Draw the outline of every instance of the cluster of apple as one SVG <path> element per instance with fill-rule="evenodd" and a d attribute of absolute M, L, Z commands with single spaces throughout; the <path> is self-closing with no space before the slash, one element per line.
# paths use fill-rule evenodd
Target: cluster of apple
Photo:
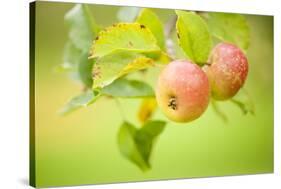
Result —
<path fill-rule="evenodd" d="M 211 53 L 207 64 L 202 67 L 188 60 L 175 60 L 168 64 L 160 74 L 158 80 L 156 90 L 156 99 L 160 108 L 168 118 L 176 122 L 189 122 L 196 119 L 202 115 L 208 106 L 211 97 L 216 100 L 228 100 L 234 96 L 244 84 L 248 73 L 248 62 L 246 56 L 239 48 L 232 44 L 226 43 L 220 43 L 214 47 Z"/>

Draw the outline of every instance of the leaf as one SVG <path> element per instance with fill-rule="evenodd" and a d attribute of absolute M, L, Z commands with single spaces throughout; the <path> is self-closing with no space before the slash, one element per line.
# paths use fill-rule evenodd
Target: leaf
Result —
<path fill-rule="evenodd" d="M 75 70 L 76 67 L 80 60 L 81 55 L 82 51 L 77 48 L 76 48 L 72 42 L 68 41 L 65 46 L 64 50 L 63 63 L 61 66 L 61 69 L 71 71 Z"/>
<path fill-rule="evenodd" d="M 130 80 L 123 78 L 117 80 L 110 85 L 104 88 L 99 91 L 88 91 L 80 95 L 73 98 L 60 110 L 60 115 L 64 115 L 73 111 L 81 107 L 85 107 L 93 103 L 101 96 L 105 95 L 115 97 L 134 98 L 138 98 L 149 97 L 154 96 L 154 92 L 152 88 L 147 84 L 141 81 L 134 80 Z"/>
<path fill-rule="evenodd" d="M 88 60 L 88 54 L 84 52 L 84 53 L 78 49 L 70 42 L 68 42 L 65 47 L 64 58 L 64 63 L 57 67 L 58 72 L 59 71 L 66 71 L 71 73 L 71 76 L 75 75 L 75 79 L 76 79 L 84 84 L 83 85 L 87 88 L 91 88 L 92 86 L 93 81 L 92 76 L 92 68 L 95 61 L 95 59 Z"/>
<path fill-rule="evenodd" d="M 59 67 L 61 71 L 62 70 L 70 71 L 72 76 L 81 81 L 87 88 L 92 87 L 92 67 L 95 60 L 88 60 L 88 52 L 90 48 L 93 38 L 98 34 L 99 28 L 94 21 L 92 16 L 87 5 L 78 4 L 68 12 L 65 16 L 65 20 L 69 27 L 69 41 L 65 44 L 64 59 L 64 63 Z"/>
<path fill-rule="evenodd" d="M 163 50 L 165 50 L 165 41 L 163 25 L 159 18 L 158 17 L 152 10 L 146 8 L 142 9 L 142 10 L 137 18 L 136 22 L 137 22 L 144 25 L 145 26 L 152 32 L 155 37 L 157 41 L 158 46 Z"/>
<path fill-rule="evenodd" d="M 137 130 L 135 137 L 135 142 L 137 146 L 138 150 L 141 155 L 143 159 L 149 166 L 150 167 L 149 159 L 151 154 L 153 143 L 153 142 L 150 136 L 146 133 L 141 131 L 142 130 Z"/>
<path fill-rule="evenodd" d="M 149 67 L 154 65 L 152 59 L 148 58 L 141 54 L 133 52 L 123 51 L 117 51 L 98 59 L 94 66 L 93 71 L 93 75 L 94 79 L 93 88 L 102 88 L 110 84 L 115 80 L 129 73 L 139 70 L 145 69 Z"/>
<path fill-rule="evenodd" d="M 240 108 L 243 114 L 247 114 L 249 113 L 253 115 L 255 115 L 255 107 L 253 102 L 250 96 L 244 88 L 242 88 L 230 101 L 236 105 Z"/>
<path fill-rule="evenodd" d="M 145 123 L 141 129 L 140 129 L 141 131 L 146 133 L 153 138 L 154 137 L 156 137 L 163 131 L 166 124 L 167 123 L 163 121 L 153 120 L 155 121 L 150 121 Z"/>
<path fill-rule="evenodd" d="M 211 102 L 214 112 L 226 123 L 228 122 L 228 119 L 226 114 L 222 111 L 221 110 L 218 105 L 216 101 L 212 99 Z"/>
<path fill-rule="evenodd" d="M 122 7 L 118 10 L 117 15 L 118 20 L 122 22 L 133 22 L 137 16 L 139 12 L 140 8 L 136 7 L 132 7 L 126 6 L 127 7 Z"/>
<path fill-rule="evenodd" d="M 76 96 L 69 101 L 59 112 L 59 114 L 64 115 L 68 114 L 69 113 L 82 107 L 85 107 L 95 102 L 100 95 L 95 93 L 96 92 L 88 91 L 80 95 Z"/>
<path fill-rule="evenodd" d="M 161 52 L 160 48 L 157 46 L 157 42 L 151 31 L 144 26 L 138 23 L 119 23 L 105 29 L 99 33 L 97 38 L 96 38 L 95 42 L 91 48 L 90 58 L 101 57 L 108 55 L 117 50 L 121 50 L 129 52 L 130 51 L 141 53 L 147 53 L 154 56 L 158 56 Z"/>
<path fill-rule="evenodd" d="M 144 159 L 140 151 L 139 152 L 139 148 L 137 145 L 135 140 L 135 136 L 137 131 L 135 127 L 129 123 L 128 122 L 124 122 L 121 126 L 118 133 L 118 143 L 119 149 L 122 155 L 131 161 L 138 166 L 141 170 L 145 171 L 149 169 L 150 169 L 150 167 L 149 162 Z"/>
<path fill-rule="evenodd" d="M 162 51 L 159 57 L 156 57 L 158 58 L 154 61 L 158 64 L 158 63 L 161 64 L 167 64 L 171 62 L 172 58 L 166 53 Z"/>
<path fill-rule="evenodd" d="M 144 124 L 141 129 L 137 130 L 137 132 L 135 136 L 135 140 L 139 150 L 144 160 L 149 163 L 150 157 L 153 149 L 154 141 L 157 136 L 161 134 L 164 129 L 164 127 L 166 123 L 163 121 L 151 121 Z"/>
<path fill-rule="evenodd" d="M 241 48 L 245 50 L 247 50 L 249 46 L 250 40 L 250 34 L 249 27 L 248 25 L 245 17 L 239 14 L 227 13 L 219 13 L 211 12 L 213 13 L 208 13 L 208 17 L 207 22 L 210 29 L 211 34 L 217 38 L 223 41 L 229 42 L 235 44 Z"/>
<path fill-rule="evenodd" d="M 102 89 L 101 92 L 103 94 L 115 97 L 135 98 L 144 97 L 150 97 L 154 96 L 154 92 L 151 86 L 150 86 L 144 82 L 136 80 L 130 80 L 123 78 L 122 78 L 114 81 L 114 82 L 107 86 Z"/>
<path fill-rule="evenodd" d="M 78 71 L 80 79 L 84 85 L 85 86 L 88 88 L 91 88 L 93 84 L 92 72 L 94 61 L 95 63 L 95 59 L 88 60 L 88 55 L 89 54 L 85 53 L 80 57 L 78 68 Z"/>
<path fill-rule="evenodd" d="M 143 123 L 150 119 L 151 118 L 153 114 L 156 109 L 157 105 L 157 103 L 155 99 L 156 98 L 146 98 L 144 99 L 143 99 L 137 115 L 140 122 Z"/>
<path fill-rule="evenodd" d="M 92 41 L 96 36 L 99 30 L 99 28 L 95 22 L 93 18 L 87 5 L 83 4 L 77 4 L 79 5 L 75 5 L 70 11 L 69 10 L 65 16 L 65 20 L 66 22 L 69 26 L 69 38 L 71 41 L 75 46 L 77 48 L 84 52 L 88 52 L 89 49 L 91 45 Z"/>
<path fill-rule="evenodd" d="M 212 46 L 212 42 L 210 34 L 208 30 L 207 24 L 205 22 L 200 16 L 192 12 L 181 11 L 177 10 L 176 13 L 178 16 L 176 27 L 178 36 L 179 44 L 180 46 L 189 58 L 190 59 L 194 62 L 198 64 L 204 64 L 206 63 Z"/>
<path fill-rule="evenodd" d="M 121 126 L 118 133 L 118 143 L 119 149 L 122 155 L 135 164 L 143 171 L 146 171 L 151 168 L 150 163 L 150 157 L 153 147 L 155 138 L 162 132 L 166 123 L 162 121 L 151 121 L 147 123 L 140 129 L 137 129 L 131 124 L 127 122 L 124 122 Z"/>

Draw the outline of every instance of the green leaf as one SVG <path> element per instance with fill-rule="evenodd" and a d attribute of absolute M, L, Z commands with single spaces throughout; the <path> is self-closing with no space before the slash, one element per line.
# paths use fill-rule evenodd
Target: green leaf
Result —
<path fill-rule="evenodd" d="M 84 85 L 85 86 L 88 88 L 91 88 L 93 84 L 92 72 L 94 61 L 95 63 L 95 59 L 88 60 L 88 55 L 89 54 L 85 53 L 80 57 L 78 68 L 78 71 L 80 79 Z"/>
<path fill-rule="evenodd" d="M 229 42 L 235 44 L 241 48 L 245 50 L 247 50 L 249 46 L 250 40 L 250 34 L 249 27 L 248 25 L 245 17 L 239 14 L 227 13 L 219 13 L 211 12 L 213 13 L 208 13 L 208 17 L 207 22 L 210 29 L 211 34 L 217 38 L 223 41 Z"/>
<path fill-rule="evenodd" d="M 240 90 L 230 101 L 236 105 L 240 108 L 243 114 L 247 114 L 249 113 L 253 115 L 255 115 L 255 107 L 253 102 L 250 96 L 247 91 L 243 88 L 240 89 Z"/>
<path fill-rule="evenodd" d="M 72 42 L 68 41 L 65 46 L 64 50 L 63 63 L 61 66 L 62 69 L 64 70 L 71 71 L 75 70 L 76 67 L 80 60 L 81 55 L 82 51 L 75 47 L 75 46 Z"/>
<path fill-rule="evenodd" d="M 95 92 L 90 91 L 86 91 L 86 92 L 80 95 L 76 96 L 69 101 L 59 112 L 61 115 L 65 115 L 69 113 L 82 107 L 85 107 L 95 102 L 100 95 L 95 93 Z"/>
<path fill-rule="evenodd" d="M 96 36 L 99 30 L 99 28 L 95 22 L 93 18 L 87 5 L 83 4 L 76 4 L 65 16 L 65 20 L 66 22 L 69 26 L 69 38 L 71 41 L 75 46 L 77 48 L 84 52 L 88 52 L 93 40 Z"/>
<path fill-rule="evenodd" d="M 144 55 L 130 51 L 117 51 L 98 59 L 93 68 L 93 73 L 94 81 L 93 88 L 102 88 L 110 84 L 115 80 L 129 73 L 139 70 L 145 69 L 149 67 L 154 65 L 153 60 L 144 56 Z"/>
<path fill-rule="evenodd" d="M 208 58 L 212 45 L 212 41 L 207 25 L 203 19 L 198 15 L 196 13 L 192 12 L 181 11 L 177 10 L 176 13 L 178 16 L 176 27 L 178 36 L 179 44 L 180 46 L 189 58 L 190 59 L 194 62 L 198 64 L 203 64 L 207 62 Z"/>
<path fill-rule="evenodd" d="M 74 6 L 71 10 L 66 13 L 65 18 L 66 23 L 69 25 L 69 40 L 65 46 L 64 57 L 64 61 L 60 68 L 62 70 L 70 71 L 72 76 L 81 81 L 87 88 L 92 87 L 92 67 L 95 60 L 88 60 L 88 52 L 93 40 L 96 36 L 99 30 L 99 28 L 96 24 L 91 14 L 87 5 L 78 4 Z"/>
<path fill-rule="evenodd" d="M 118 133 L 118 143 L 119 149 L 122 155 L 131 161 L 138 166 L 141 170 L 145 171 L 149 169 L 150 169 L 150 167 L 149 162 L 144 159 L 135 140 L 135 136 L 137 131 L 135 127 L 129 123 L 128 122 L 124 122 L 121 126 Z"/>
<path fill-rule="evenodd" d="M 144 160 L 149 163 L 150 158 L 153 148 L 154 142 L 156 137 L 161 134 L 164 129 L 166 123 L 163 121 L 149 121 L 143 125 L 141 129 L 137 130 L 137 132 L 135 136 L 135 140 L 139 150 Z"/>
<path fill-rule="evenodd" d="M 105 29 L 99 33 L 91 49 L 91 53 L 90 58 L 101 57 L 111 54 L 117 50 L 130 51 L 141 53 L 146 53 L 152 56 L 159 56 L 161 52 L 160 48 L 157 46 L 157 42 L 151 31 L 144 26 L 138 23 L 119 23 Z"/>
<path fill-rule="evenodd" d="M 151 86 L 150 86 L 144 82 L 136 80 L 130 80 L 123 78 L 121 78 L 114 81 L 114 82 L 107 86 L 102 89 L 101 92 L 103 94 L 115 97 L 135 98 L 144 97 L 150 97 L 154 96 L 154 92 Z"/>
<path fill-rule="evenodd" d="M 140 130 L 143 132 L 144 132 L 153 138 L 158 136 L 163 131 L 166 124 L 166 122 L 162 121 L 155 120 L 153 121 L 146 122 Z"/>
<path fill-rule="evenodd" d="M 127 7 L 122 7 L 118 10 L 117 15 L 118 20 L 122 22 L 133 22 L 137 16 L 139 12 L 140 8 L 136 7 L 132 7 L 126 6 Z"/>
<path fill-rule="evenodd" d="M 154 145 L 155 139 L 163 130 L 166 123 L 162 121 L 151 121 L 147 123 L 142 127 L 143 128 L 137 129 L 131 124 L 127 122 L 124 122 L 121 126 L 118 133 L 118 145 L 121 153 L 129 160 L 138 166 L 141 170 L 146 171 L 151 168 L 150 163 L 150 157 Z"/>
<path fill-rule="evenodd" d="M 142 100 L 140 108 L 139 108 L 137 116 L 140 122 L 143 123 L 144 123 L 151 118 L 156 109 L 157 105 L 157 103 L 155 99 L 156 98 L 146 98 Z"/>
<path fill-rule="evenodd" d="M 83 83 L 83 85 L 87 88 L 91 88 L 92 86 L 93 81 L 92 76 L 92 68 L 95 61 L 95 59 L 88 60 L 88 53 L 83 52 L 78 49 L 69 41 L 66 45 L 65 47 L 64 58 L 64 62 L 58 68 L 57 66 L 57 70 L 62 71 L 67 71 L 71 73 L 71 76 L 75 75 L 77 80 Z"/>
<path fill-rule="evenodd" d="M 136 21 L 137 22 L 147 27 L 153 34 L 157 40 L 157 43 L 159 47 L 163 50 L 165 50 L 165 41 L 163 25 L 159 18 L 158 17 L 152 10 L 145 8 L 140 12 L 140 13 Z"/>
<path fill-rule="evenodd" d="M 145 162 L 150 166 L 149 159 L 151 154 L 153 143 L 152 139 L 147 133 L 140 131 L 142 130 L 137 130 L 137 132 L 135 136 L 135 142 L 138 148 L 138 150 L 142 157 Z"/>

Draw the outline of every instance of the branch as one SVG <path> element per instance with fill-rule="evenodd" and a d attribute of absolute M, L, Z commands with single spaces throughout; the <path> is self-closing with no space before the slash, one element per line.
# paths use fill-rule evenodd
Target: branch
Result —
<path fill-rule="evenodd" d="M 171 57 L 174 59 L 175 57 L 175 53 L 173 39 L 172 41 L 171 36 L 175 27 L 177 19 L 177 16 L 172 16 L 174 17 L 171 17 L 169 21 L 165 24 L 164 33 L 165 33 L 166 41 L 167 52 L 170 56 Z"/>
<path fill-rule="evenodd" d="M 166 38 L 170 38 L 171 35 L 173 30 L 175 27 L 177 19 L 177 18 L 176 14 L 175 16 L 171 17 L 165 25 L 164 31 L 165 33 Z"/>

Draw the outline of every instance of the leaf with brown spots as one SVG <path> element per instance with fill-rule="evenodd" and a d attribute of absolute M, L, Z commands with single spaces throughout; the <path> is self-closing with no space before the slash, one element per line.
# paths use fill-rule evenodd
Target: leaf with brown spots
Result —
<path fill-rule="evenodd" d="M 137 22 L 141 24 L 141 28 L 146 28 L 146 27 L 152 32 L 155 37 L 157 41 L 158 46 L 163 50 L 165 50 L 165 42 L 164 29 L 163 25 L 161 21 L 158 17 L 153 11 L 152 9 L 145 8 L 143 9 L 142 9 L 136 21 Z"/>
<path fill-rule="evenodd" d="M 97 60 L 94 67 L 92 72 L 94 76 L 93 88 L 102 88 L 110 84 L 117 79 L 125 75 L 136 71 L 139 70 L 145 69 L 149 67 L 154 66 L 154 62 L 153 59 L 147 57 L 141 54 L 135 52 L 129 51 L 122 51 L 118 50 L 108 55 L 102 57 L 98 59 Z"/>
<path fill-rule="evenodd" d="M 161 49 L 158 47 L 157 42 L 154 36 L 150 30 L 138 23 L 119 23 L 104 29 L 104 30 L 98 33 L 98 38 L 93 44 L 91 48 L 91 54 L 89 58 L 102 57 L 107 55 L 118 50 L 128 51 L 145 54 L 153 54 L 153 56 L 159 56 L 161 53 Z"/>

